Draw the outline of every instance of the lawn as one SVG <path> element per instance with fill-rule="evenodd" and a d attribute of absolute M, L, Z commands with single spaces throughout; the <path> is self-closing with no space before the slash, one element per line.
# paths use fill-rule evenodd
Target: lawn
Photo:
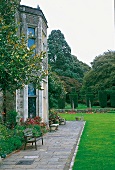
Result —
<path fill-rule="evenodd" d="M 62 117 L 66 118 L 66 120 L 75 120 L 75 117 L 78 116 L 83 116 L 85 121 L 86 121 L 85 127 L 81 138 L 77 154 L 75 160 L 73 168 L 73 170 L 115 170 L 115 113 L 110 113 L 104 114 L 106 113 L 101 114 L 95 113 L 97 114 L 61 114 Z"/>

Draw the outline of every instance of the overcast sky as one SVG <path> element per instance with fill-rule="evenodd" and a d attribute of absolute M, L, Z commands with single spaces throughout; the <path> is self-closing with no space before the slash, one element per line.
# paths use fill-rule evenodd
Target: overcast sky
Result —
<path fill-rule="evenodd" d="M 64 34 L 65 38 L 65 39 L 71 48 L 72 52 L 73 55 L 77 56 L 78 59 L 90 65 L 90 61 L 91 63 L 95 57 L 104 52 L 108 50 L 115 50 L 115 46 L 114 41 L 115 37 L 114 30 L 114 0 L 21 0 L 21 4 L 33 7 L 37 7 L 37 5 L 39 5 L 45 16 L 48 22 L 48 35 L 50 34 L 52 30 L 58 30 L 58 29 Z"/>

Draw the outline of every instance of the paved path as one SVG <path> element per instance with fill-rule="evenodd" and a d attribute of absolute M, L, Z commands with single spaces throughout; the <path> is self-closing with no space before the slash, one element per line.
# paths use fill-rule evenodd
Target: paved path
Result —
<path fill-rule="evenodd" d="M 3 160 L 3 164 L 0 166 L 0 170 L 9 170 L 13 169 L 18 170 L 69 170 L 70 168 L 70 164 L 72 160 L 75 149 L 81 133 L 84 126 L 84 122 L 82 121 L 67 121 L 66 125 L 60 125 L 57 131 L 55 132 L 51 132 L 47 133 L 44 137 L 44 145 L 41 145 L 41 140 L 37 142 L 38 149 L 36 150 L 35 151 L 34 147 L 28 146 L 26 150 L 22 150 L 12 154 Z M 23 165 L 18 165 L 19 161 L 23 162 Z M 27 163 L 32 163 L 29 165 L 27 165 Z"/>

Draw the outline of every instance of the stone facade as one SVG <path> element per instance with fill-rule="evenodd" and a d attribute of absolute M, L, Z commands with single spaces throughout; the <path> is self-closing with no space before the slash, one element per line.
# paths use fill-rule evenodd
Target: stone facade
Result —
<path fill-rule="evenodd" d="M 47 25 L 47 21 L 42 11 L 39 7 L 39 5 L 37 8 L 27 7 L 29 6 L 20 5 L 20 7 L 18 13 L 16 14 L 19 21 L 20 21 L 20 25 L 19 34 L 22 33 L 24 33 L 27 37 L 28 39 L 28 35 L 31 34 L 32 36 L 28 41 L 28 46 L 35 44 L 36 44 L 36 53 L 40 53 L 41 51 L 45 51 L 47 55 L 47 30 L 48 26 Z M 41 83 L 43 90 L 34 89 L 34 90 L 33 94 L 29 94 L 31 88 L 27 85 L 26 84 L 23 90 L 17 90 L 16 93 L 16 110 L 26 121 L 26 118 L 30 117 L 39 116 L 41 117 L 43 121 L 48 123 L 48 77 L 46 77 Z M 43 69 L 48 70 L 48 61 L 47 57 L 46 57 L 43 62 Z"/>

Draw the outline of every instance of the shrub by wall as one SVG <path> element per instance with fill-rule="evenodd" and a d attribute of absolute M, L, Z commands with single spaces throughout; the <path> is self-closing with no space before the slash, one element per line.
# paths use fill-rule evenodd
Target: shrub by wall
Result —
<path fill-rule="evenodd" d="M 5 125 L 0 124 L 0 155 L 1 157 L 4 153 L 6 155 L 19 148 L 22 146 L 22 137 L 18 134 L 17 134 L 15 129 L 11 129 L 13 130 L 7 128 Z"/>
<path fill-rule="evenodd" d="M 19 114 L 14 110 L 10 110 L 12 111 L 7 112 L 6 117 L 6 125 L 7 127 L 12 129 L 13 128 L 15 127 L 16 123 L 16 116 Z"/>

